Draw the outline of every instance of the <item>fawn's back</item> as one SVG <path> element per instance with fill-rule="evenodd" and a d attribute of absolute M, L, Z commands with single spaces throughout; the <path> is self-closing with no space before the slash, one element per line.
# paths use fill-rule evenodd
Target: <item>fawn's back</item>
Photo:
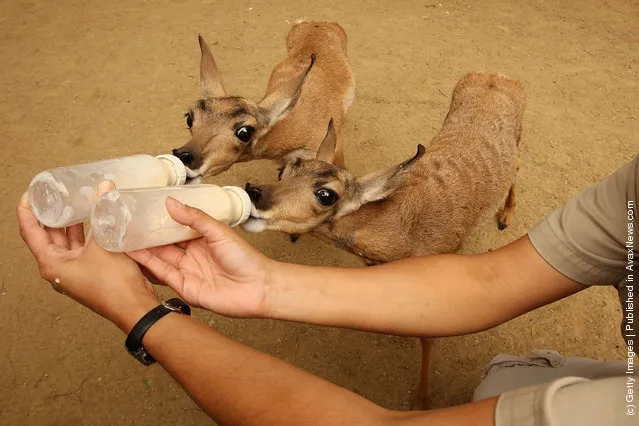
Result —
<path fill-rule="evenodd" d="M 507 77 L 481 73 L 471 73 L 462 78 L 455 87 L 449 112 L 440 131 L 431 141 L 425 154 L 407 173 L 401 185 L 390 198 L 363 206 L 353 213 L 336 220 L 318 231 L 338 244 L 373 262 L 386 262 L 407 257 L 453 252 L 459 248 L 464 238 L 481 217 L 496 211 L 513 185 L 518 167 L 518 146 L 522 129 L 522 121 L 525 104 L 525 94 L 520 83 Z"/>
<path fill-rule="evenodd" d="M 287 58 L 276 66 L 271 75 L 266 93 L 274 91 L 278 86 L 289 80 L 291 75 L 301 75 L 308 66 L 308 59 L 315 53 L 315 61 L 312 69 L 302 88 L 300 98 L 296 106 L 284 119 L 279 122 L 253 147 L 252 158 L 280 159 L 292 153 L 299 157 L 310 157 L 314 156 L 325 135 L 327 122 L 332 118 L 337 132 L 344 121 L 345 114 L 354 97 L 354 80 L 347 56 L 347 35 L 338 23 L 309 21 L 295 24 L 290 31 L 286 41 L 288 53 Z"/>

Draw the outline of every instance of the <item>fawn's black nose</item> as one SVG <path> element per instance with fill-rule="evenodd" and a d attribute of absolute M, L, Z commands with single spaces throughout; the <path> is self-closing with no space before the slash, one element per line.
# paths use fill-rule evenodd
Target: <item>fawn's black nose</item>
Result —
<path fill-rule="evenodd" d="M 196 169 L 200 167 L 199 161 L 197 160 L 197 156 L 192 152 L 188 150 L 180 149 L 173 149 L 172 154 L 180 159 L 184 165 L 192 169 Z"/>
<path fill-rule="evenodd" d="M 249 182 L 245 185 L 245 189 L 249 196 L 249 197 L 253 203 L 258 203 L 261 199 L 261 192 L 259 188 L 255 186 L 251 186 Z"/>

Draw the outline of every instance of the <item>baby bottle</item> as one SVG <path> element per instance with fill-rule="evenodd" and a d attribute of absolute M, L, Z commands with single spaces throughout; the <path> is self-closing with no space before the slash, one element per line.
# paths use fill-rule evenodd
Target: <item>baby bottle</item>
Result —
<path fill-rule="evenodd" d="M 199 237 L 198 233 L 189 228 L 174 221 L 169 214 L 165 205 L 168 196 L 173 197 L 184 204 L 198 208 L 219 221 L 232 226 L 244 223 L 249 217 L 251 210 L 251 202 L 249 196 L 242 188 L 231 186 L 222 187 L 202 184 L 173 187 L 123 190 L 114 190 L 102 195 L 94 205 L 91 214 L 91 228 L 93 237 L 105 249 L 116 252 L 130 251 L 179 242 Z"/>
<path fill-rule="evenodd" d="M 29 202 L 36 218 L 46 226 L 60 228 L 84 221 L 89 215 L 97 184 L 103 180 L 113 180 L 117 188 L 124 189 L 129 188 L 162 187 L 180 185 L 184 184 L 186 179 L 186 168 L 177 157 L 170 155 L 162 155 L 155 157 L 148 155 L 135 155 L 125 157 L 66 167 L 59 167 L 41 172 L 32 179 L 28 191 Z"/>

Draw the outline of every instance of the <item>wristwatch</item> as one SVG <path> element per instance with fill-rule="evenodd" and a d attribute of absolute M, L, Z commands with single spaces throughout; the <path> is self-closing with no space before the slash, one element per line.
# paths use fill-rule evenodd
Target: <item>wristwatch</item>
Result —
<path fill-rule="evenodd" d="M 156 361 L 146 350 L 142 344 L 142 340 L 148 329 L 160 319 L 171 312 L 175 312 L 187 315 L 191 314 L 191 307 L 177 297 L 161 302 L 161 304 L 147 313 L 137 322 L 128 335 L 125 342 L 125 346 L 128 352 L 140 362 L 146 366 L 152 365 Z"/>

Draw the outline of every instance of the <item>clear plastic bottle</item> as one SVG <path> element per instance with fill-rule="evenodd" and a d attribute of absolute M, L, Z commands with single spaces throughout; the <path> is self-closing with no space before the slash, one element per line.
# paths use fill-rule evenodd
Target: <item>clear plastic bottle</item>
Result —
<path fill-rule="evenodd" d="M 168 196 L 172 197 L 187 205 L 198 208 L 219 221 L 232 226 L 240 225 L 250 217 L 251 202 L 247 193 L 241 188 L 232 186 L 222 187 L 211 185 L 188 185 L 171 188 L 138 189 L 128 190 L 114 190 L 102 195 L 94 205 L 91 214 L 91 227 L 93 238 L 105 249 L 115 252 L 130 251 L 184 241 L 199 237 L 199 234 L 188 227 L 177 223 L 170 216 L 165 205 Z"/>
<path fill-rule="evenodd" d="M 41 172 L 32 179 L 28 192 L 29 202 L 36 218 L 46 226 L 60 228 L 84 221 L 89 216 L 97 184 L 103 180 L 113 180 L 118 189 L 174 186 L 184 184 L 186 179 L 186 169 L 182 162 L 174 155 L 162 155 L 155 157 L 148 155 L 135 155 L 125 157 L 66 167 L 59 167 Z"/>

